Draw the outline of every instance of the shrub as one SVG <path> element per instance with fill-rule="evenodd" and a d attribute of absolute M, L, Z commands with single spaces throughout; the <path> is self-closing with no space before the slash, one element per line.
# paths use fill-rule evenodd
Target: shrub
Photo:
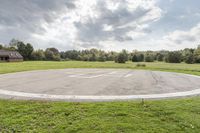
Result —
<path fill-rule="evenodd" d="M 133 61 L 131 62 L 143 62 L 144 60 L 144 54 L 140 53 L 133 53 L 132 56 L 131 60 Z"/>
<path fill-rule="evenodd" d="M 146 67 L 146 64 L 137 64 L 136 67 Z"/>

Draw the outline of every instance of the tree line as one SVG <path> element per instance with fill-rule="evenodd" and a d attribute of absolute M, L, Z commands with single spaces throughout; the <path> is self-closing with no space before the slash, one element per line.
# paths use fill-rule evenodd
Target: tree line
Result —
<path fill-rule="evenodd" d="M 159 51 L 139 51 L 135 50 L 131 52 L 130 52 L 126 50 L 122 50 L 121 52 L 111 51 L 107 51 L 95 49 L 81 50 L 74 50 L 60 51 L 56 48 L 48 48 L 45 50 L 40 49 L 38 50 L 34 50 L 33 46 L 29 43 L 25 44 L 24 42 L 18 40 L 12 39 L 9 44 L 10 45 L 3 46 L 5 45 L 0 45 L 0 49 L 11 50 L 15 50 L 19 52 L 24 58 L 24 60 L 35 60 L 40 61 L 44 60 L 49 61 L 66 61 L 70 60 L 83 61 L 98 61 L 102 62 L 107 61 L 114 61 L 117 63 L 124 63 L 128 61 L 137 62 L 145 62 L 164 61 L 170 63 L 179 63 L 184 62 L 190 64 L 196 63 L 200 63 L 200 45 L 196 48 L 194 49 L 190 48 L 186 48 L 182 50 L 170 51 L 165 50 Z"/>

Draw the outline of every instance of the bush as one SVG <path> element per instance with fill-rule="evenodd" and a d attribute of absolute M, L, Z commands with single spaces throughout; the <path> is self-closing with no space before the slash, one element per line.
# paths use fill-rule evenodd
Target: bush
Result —
<path fill-rule="evenodd" d="M 131 62 L 143 62 L 144 60 L 144 54 L 140 53 L 133 53 L 132 56 L 131 60 L 133 61 Z"/>
<path fill-rule="evenodd" d="M 136 67 L 146 67 L 146 64 L 137 64 Z"/>

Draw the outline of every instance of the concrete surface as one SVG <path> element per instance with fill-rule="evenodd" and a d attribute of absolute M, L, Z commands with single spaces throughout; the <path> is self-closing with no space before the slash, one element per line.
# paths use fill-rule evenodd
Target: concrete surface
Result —
<path fill-rule="evenodd" d="M 21 72 L 9 74 L 4 74 L 0 75 L 0 98 L 25 99 L 39 99 L 56 100 L 79 101 L 83 101 L 92 100 L 96 101 L 113 100 L 126 100 L 146 98 L 165 98 L 187 96 L 200 94 L 200 77 L 190 75 L 167 72 L 149 71 L 139 70 L 105 69 L 65 69 L 63 70 L 41 70 L 37 71 Z"/>

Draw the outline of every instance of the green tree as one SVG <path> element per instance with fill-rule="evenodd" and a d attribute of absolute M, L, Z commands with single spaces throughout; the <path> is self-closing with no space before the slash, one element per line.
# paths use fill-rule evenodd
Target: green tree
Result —
<path fill-rule="evenodd" d="M 138 59 L 136 54 L 135 53 L 132 57 L 132 62 L 138 62 Z"/>
<path fill-rule="evenodd" d="M 182 61 L 183 61 L 188 64 L 190 64 L 194 63 L 194 50 L 196 49 L 191 49 L 187 48 L 183 50 L 181 50 L 182 56 Z"/>
<path fill-rule="evenodd" d="M 153 52 L 151 51 L 147 51 L 145 54 L 144 58 L 145 62 L 154 62 L 155 57 L 154 56 Z"/>
<path fill-rule="evenodd" d="M 31 58 L 32 52 L 34 51 L 33 47 L 30 43 L 26 44 L 23 43 L 25 42 L 19 41 L 17 43 L 17 50 L 24 58 L 24 60 L 30 60 Z"/>
<path fill-rule="evenodd" d="M 97 57 L 98 58 L 96 54 L 92 53 L 93 54 L 88 54 L 89 57 L 89 61 L 97 61 Z"/>
<path fill-rule="evenodd" d="M 34 52 L 34 50 L 33 46 L 29 43 L 25 44 L 24 42 L 14 39 L 12 39 L 9 44 L 9 46 L 5 49 L 8 50 L 16 50 L 23 56 L 24 60 L 30 60 L 33 58 L 31 57 L 33 50 Z"/>
<path fill-rule="evenodd" d="M 60 55 L 61 59 L 66 59 L 65 52 L 61 51 L 63 52 L 60 52 Z"/>
<path fill-rule="evenodd" d="M 122 53 L 125 59 L 125 61 L 128 61 L 129 57 L 128 59 L 129 56 L 128 51 L 124 49 L 123 49 L 121 53 L 121 55 Z"/>
<path fill-rule="evenodd" d="M 182 57 L 181 53 L 178 51 L 172 51 L 174 52 L 169 52 L 166 57 L 165 60 L 166 62 L 171 63 L 181 63 Z"/>
<path fill-rule="evenodd" d="M 112 52 L 108 52 L 106 55 L 106 60 L 109 61 L 114 61 L 117 56 L 117 52 L 111 51 Z"/>
<path fill-rule="evenodd" d="M 32 53 L 34 50 L 33 46 L 29 43 L 27 43 L 25 48 L 26 58 L 29 60 L 31 60 L 31 57 Z"/>
<path fill-rule="evenodd" d="M 185 62 L 185 63 L 189 64 L 193 64 L 194 62 L 194 55 L 195 54 L 191 53 L 186 55 L 184 60 Z"/>
<path fill-rule="evenodd" d="M 40 50 L 33 51 L 32 54 L 32 59 L 35 60 L 45 60 L 45 56 L 44 51 L 39 49 Z"/>
<path fill-rule="evenodd" d="M 45 50 L 45 54 L 46 60 L 60 61 L 61 60 L 59 52 L 56 48 L 48 48 Z"/>
<path fill-rule="evenodd" d="M 140 53 L 139 54 L 138 52 L 137 57 L 138 62 L 143 62 L 144 60 L 144 54 Z"/>
<path fill-rule="evenodd" d="M 194 62 L 196 63 L 200 63 L 200 46 L 198 46 L 198 47 L 194 52 Z"/>
<path fill-rule="evenodd" d="M 132 62 L 143 62 L 144 60 L 144 54 L 140 52 L 136 51 L 133 51 L 135 52 L 131 53 L 131 58 Z"/>
<path fill-rule="evenodd" d="M 45 59 L 48 60 L 54 60 L 54 53 L 48 49 L 46 49 L 45 52 Z"/>
<path fill-rule="evenodd" d="M 27 59 L 26 54 L 26 46 L 22 41 L 18 41 L 17 44 L 17 50 L 24 58 L 25 61 Z"/>
<path fill-rule="evenodd" d="M 106 60 L 106 57 L 102 55 L 103 56 L 99 56 L 98 61 L 103 62 L 107 61 Z"/>
<path fill-rule="evenodd" d="M 99 52 L 98 50 L 98 59 L 97 60 L 101 62 L 105 62 L 106 60 L 106 55 L 105 51 L 100 50 Z"/>
<path fill-rule="evenodd" d="M 125 50 L 121 50 L 123 51 L 119 53 L 115 60 L 116 63 L 126 63 L 127 60 L 128 62 L 128 55 L 126 51 Z"/>
<path fill-rule="evenodd" d="M 82 61 L 89 61 L 89 55 L 88 54 L 84 54 L 81 58 Z"/>
<path fill-rule="evenodd" d="M 80 54 L 81 53 L 75 50 L 70 50 L 65 52 L 65 57 L 66 59 L 75 60 L 80 60 L 80 56 L 81 58 Z"/>
<path fill-rule="evenodd" d="M 163 61 L 164 59 L 164 55 L 160 53 L 157 53 L 157 57 L 156 55 L 157 61 Z"/>
<path fill-rule="evenodd" d="M 17 48 L 18 43 L 20 42 L 22 42 L 16 39 L 12 39 L 9 43 L 9 47 L 12 47 Z"/>

